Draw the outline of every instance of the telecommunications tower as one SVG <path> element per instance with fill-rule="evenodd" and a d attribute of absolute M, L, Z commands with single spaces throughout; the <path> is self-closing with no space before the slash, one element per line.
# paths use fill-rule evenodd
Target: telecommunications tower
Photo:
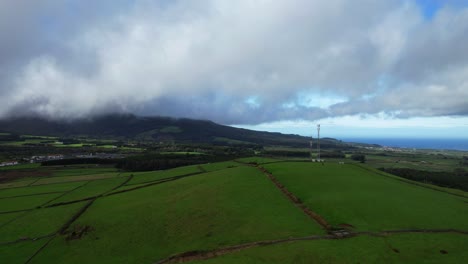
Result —
<path fill-rule="evenodd" d="M 320 154 L 320 124 L 318 124 L 317 127 L 317 141 L 318 141 L 317 143 L 318 155 L 317 157 L 319 162 L 321 161 Z"/>
<path fill-rule="evenodd" d="M 315 161 L 313 158 L 313 136 L 311 136 L 310 145 L 310 155 L 311 161 Z"/>

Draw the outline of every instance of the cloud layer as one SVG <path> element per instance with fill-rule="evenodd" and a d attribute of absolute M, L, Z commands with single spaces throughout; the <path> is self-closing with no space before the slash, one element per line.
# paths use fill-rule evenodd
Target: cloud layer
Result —
<path fill-rule="evenodd" d="M 30 1 L 0 2 L 0 117 L 22 114 L 37 114 L 52 118 L 76 118 L 114 112 L 131 112 L 147 115 L 164 115 L 209 119 L 228 124 L 253 124 L 272 121 L 301 119 L 310 120 L 337 116 L 384 113 L 401 118 L 417 116 L 468 116 L 468 7 L 446 4 L 431 18 L 426 18 L 415 1 L 332 0 L 328 1 L 282 0 L 128 1 L 100 1 L 99 5 L 85 1 Z"/>

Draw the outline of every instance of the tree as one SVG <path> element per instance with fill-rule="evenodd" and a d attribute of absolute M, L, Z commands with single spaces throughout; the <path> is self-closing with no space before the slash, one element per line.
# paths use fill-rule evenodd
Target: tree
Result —
<path fill-rule="evenodd" d="M 361 163 L 365 163 L 366 159 L 365 155 L 363 154 L 353 154 L 351 157 L 352 160 L 360 161 Z"/>

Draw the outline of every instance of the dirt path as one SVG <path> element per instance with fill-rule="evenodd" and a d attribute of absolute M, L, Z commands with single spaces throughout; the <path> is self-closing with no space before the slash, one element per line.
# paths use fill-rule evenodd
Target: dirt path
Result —
<path fill-rule="evenodd" d="M 348 239 L 358 236 L 364 236 L 364 235 L 380 237 L 387 237 L 391 235 L 402 234 L 427 233 L 429 234 L 440 233 L 454 233 L 464 235 L 468 235 L 468 231 L 455 229 L 404 229 L 400 230 L 389 230 L 377 232 L 364 231 L 360 232 L 350 232 L 350 236 L 338 237 L 334 235 L 311 236 L 292 238 L 273 240 L 266 240 L 224 247 L 212 250 L 208 250 L 190 251 L 174 255 L 154 263 L 156 264 L 179 263 L 209 259 L 228 254 L 251 248 L 300 241 L 325 240 Z"/>
<path fill-rule="evenodd" d="M 332 230 L 332 226 L 321 216 L 312 210 L 302 203 L 303 202 L 292 193 L 283 185 L 270 173 L 264 168 L 260 166 L 254 166 L 258 169 L 270 179 L 275 185 L 293 204 L 301 209 L 304 213 L 315 221 L 324 229 L 328 231 Z"/>
<path fill-rule="evenodd" d="M 156 262 L 156 264 L 190 262 L 191 261 L 208 259 L 227 254 L 255 247 L 271 245 L 295 241 L 312 240 L 335 239 L 333 235 L 327 235 L 323 236 L 311 236 L 307 237 L 293 238 L 273 240 L 267 240 L 248 243 L 225 247 L 217 249 L 205 251 L 190 251 L 179 254 L 174 255 L 162 260 Z"/>

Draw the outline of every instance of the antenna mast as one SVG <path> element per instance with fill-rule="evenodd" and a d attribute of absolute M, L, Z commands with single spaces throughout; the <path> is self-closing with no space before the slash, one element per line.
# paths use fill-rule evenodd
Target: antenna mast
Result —
<path fill-rule="evenodd" d="M 318 143 L 318 147 L 317 145 L 318 149 L 318 159 L 319 163 L 321 159 L 320 156 L 320 124 L 317 125 L 317 129 L 318 137 L 317 136 Z"/>
<path fill-rule="evenodd" d="M 315 161 L 313 158 L 313 136 L 311 136 L 310 145 L 310 155 L 311 161 Z"/>

